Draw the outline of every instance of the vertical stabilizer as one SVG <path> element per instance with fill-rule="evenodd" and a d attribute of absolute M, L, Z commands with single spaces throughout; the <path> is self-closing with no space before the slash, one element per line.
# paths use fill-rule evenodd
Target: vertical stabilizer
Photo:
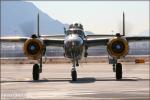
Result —
<path fill-rule="evenodd" d="M 123 11 L 123 36 L 125 36 L 125 13 Z"/>
<path fill-rule="evenodd" d="M 39 14 L 38 12 L 37 19 L 37 36 L 40 37 L 40 34 L 39 23 L 40 25 L 39 20 Z"/>

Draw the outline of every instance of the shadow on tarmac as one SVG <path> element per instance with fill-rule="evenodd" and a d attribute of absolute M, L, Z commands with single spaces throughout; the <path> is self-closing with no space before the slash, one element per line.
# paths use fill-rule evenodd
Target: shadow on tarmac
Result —
<path fill-rule="evenodd" d="M 98 78 L 90 77 L 85 77 L 83 78 L 78 78 L 78 80 L 76 81 L 72 81 L 71 78 L 51 78 L 47 79 L 49 78 L 44 78 L 40 80 L 35 81 L 31 80 L 7 80 L 9 81 L 5 80 L 6 81 L 1 80 L 0 83 L 6 83 L 21 82 L 29 82 L 34 83 L 49 82 L 62 82 L 77 83 L 93 83 L 97 81 L 146 81 L 150 79 L 145 79 L 134 77 L 129 77 L 131 78 L 127 77 L 126 77 L 120 80 L 116 80 L 115 78 L 107 77 Z"/>

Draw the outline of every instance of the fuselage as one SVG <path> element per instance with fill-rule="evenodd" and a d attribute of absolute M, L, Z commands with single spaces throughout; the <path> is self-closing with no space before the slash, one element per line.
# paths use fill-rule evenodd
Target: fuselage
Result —
<path fill-rule="evenodd" d="M 67 30 L 65 34 L 66 34 L 65 41 L 64 40 L 64 45 L 65 55 L 67 58 L 74 59 L 78 60 L 81 59 L 84 53 L 85 49 L 85 35 L 83 29 L 79 27 L 76 27 L 74 23 L 74 27 L 72 24 L 73 27 L 69 27 L 69 29 Z"/>

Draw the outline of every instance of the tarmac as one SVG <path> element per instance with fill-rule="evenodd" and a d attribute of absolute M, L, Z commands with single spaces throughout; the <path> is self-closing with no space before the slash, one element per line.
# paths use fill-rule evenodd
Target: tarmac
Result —
<path fill-rule="evenodd" d="M 112 65 L 110 65 L 106 63 L 81 63 L 79 67 L 77 68 L 78 76 L 78 81 L 75 82 L 71 81 L 71 67 L 72 65 L 68 63 L 54 64 L 43 64 L 43 73 L 40 74 L 40 80 L 38 81 L 33 81 L 32 78 L 32 68 L 33 64 L 1 64 L 1 100 L 23 100 L 21 99 L 30 100 L 61 100 L 115 100 L 149 100 L 150 98 L 150 79 L 149 75 L 150 71 L 150 67 L 149 63 L 141 64 L 129 63 L 125 63 L 124 61 L 123 66 L 123 79 L 119 81 L 118 82 L 115 78 L 115 74 L 112 70 Z"/>

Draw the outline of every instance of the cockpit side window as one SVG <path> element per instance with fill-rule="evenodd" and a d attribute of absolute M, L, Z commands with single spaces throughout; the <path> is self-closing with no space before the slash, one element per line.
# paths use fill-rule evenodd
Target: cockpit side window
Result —
<path fill-rule="evenodd" d="M 73 33 L 73 32 L 69 30 L 67 30 L 66 35 L 74 34 Z"/>

